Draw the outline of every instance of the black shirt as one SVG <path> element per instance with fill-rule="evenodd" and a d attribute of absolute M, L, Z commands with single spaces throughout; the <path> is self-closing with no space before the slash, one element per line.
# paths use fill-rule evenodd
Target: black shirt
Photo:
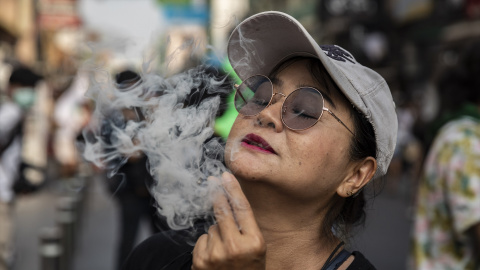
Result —
<path fill-rule="evenodd" d="M 192 252 L 194 247 L 195 241 L 201 233 L 193 233 L 174 231 L 166 231 L 154 235 L 147 239 L 137 246 L 129 256 L 123 266 L 122 270 L 191 270 L 192 260 Z M 355 251 L 351 254 L 355 256 L 354 260 L 346 270 L 375 270 L 375 268 L 359 251 Z"/>

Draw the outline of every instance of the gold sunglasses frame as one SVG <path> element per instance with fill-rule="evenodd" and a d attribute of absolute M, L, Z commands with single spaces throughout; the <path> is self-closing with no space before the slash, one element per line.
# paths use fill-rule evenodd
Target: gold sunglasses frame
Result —
<path fill-rule="evenodd" d="M 250 117 L 256 116 L 271 105 L 273 100 L 274 96 L 278 94 L 285 98 L 282 103 L 281 110 L 281 119 L 284 126 L 291 130 L 297 131 L 301 131 L 306 130 L 316 125 L 323 115 L 324 111 L 327 111 L 331 115 L 351 133 L 355 138 L 355 134 L 347 127 L 345 123 L 341 120 L 329 109 L 324 106 L 325 100 L 321 92 L 317 89 L 313 87 L 302 87 L 298 88 L 293 91 L 288 95 L 282 94 L 284 93 L 274 92 L 274 86 L 271 80 L 265 75 L 258 74 L 249 77 L 243 81 L 239 84 L 234 84 L 235 92 L 235 97 L 236 97 L 238 92 L 239 96 L 245 101 L 246 101 L 242 94 L 239 91 L 240 86 L 246 81 L 251 78 L 259 76 L 265 78 L 270 82 L 271 86 L 271 90 L 272 94 L 268 103 L 264 108 L 257 113 L 253 115 L 245 115 L 241 113 L 237 110 L 239 114 L 241 114 L 245 116 Z M 302 89 L 313 89 L 319 94 L 323 101 L 323 105 L 322 112 L 315 122 L 310 126 L 306 128 L 300 129 L 295 129 L 288 126 L 285 122 L 283 117 L 284 109 L 284 104 L 287 98 L 295 92 Z M 235 104 L 235 98 L 234 99 Z"/>

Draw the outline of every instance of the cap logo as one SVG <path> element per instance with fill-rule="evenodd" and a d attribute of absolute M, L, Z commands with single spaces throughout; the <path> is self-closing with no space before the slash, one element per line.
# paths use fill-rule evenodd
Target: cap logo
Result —
<path fill-rule="evenodd" d="M 356 63 L 352 60 L 354 59 L 351 54 L 341 48 L 334 45 L 320 45 L 321 49 L 324 51 L 327 56 L 335 60 L 336 60 L 344 62 L 348 61 L 354 64 Z"/>

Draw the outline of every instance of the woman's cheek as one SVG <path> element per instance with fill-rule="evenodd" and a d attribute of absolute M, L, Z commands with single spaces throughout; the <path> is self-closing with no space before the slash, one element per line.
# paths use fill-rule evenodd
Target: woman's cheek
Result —
<path fill-rule="evenodd" d="M 225 149 L 225 153 L 224 157 L 225 163 L 228 169 L 229 169 L 233 172 L 238 169 L 238 163 L 241 162 L 240 153 L 240 140 L 236 139 L 234 136 L 229 136 Z"/>
<path fill-rule="evenodd" d="M 245 167 L 245 158 L 242 158 L 237 147 L 238 146 L 232 145 L 231 146 L 227 146 L 225 153 L 225 163 L 228 169 L 234 174 L 238 172 L 240 170 Z"/>
<path fill-rule="evenodd" d="M 239 134 L 243 134 L 240 131 L 242 130 L 244 125 L 241 124 L 245 122 L 245 119 L 244 119 L 239 115 L 232 126 L 231 130 L 227 139 L 225 150 L 225 157 L 224 155 L 225 162 L 228 168 L 231 169 L 230 167 L 233 161 L 234 161 L 238 158 L 238 154 L 240 149 L 240 145 L 241 141 L 244 138 Z"/>

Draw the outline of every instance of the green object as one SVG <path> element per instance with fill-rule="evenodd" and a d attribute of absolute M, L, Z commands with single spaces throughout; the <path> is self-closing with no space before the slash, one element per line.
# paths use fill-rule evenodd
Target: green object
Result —
<path fill-rule="evenodd" d="M 232 126 L 238 114 L 237 110 L 235 109 L 234 104 L 233 102 L 235 93 L 231 93 L 227 99 L 227 105 L 228 105 L 227 109 L 222 116 L 216 118 L 214 129 L 216 134 L 220 135 L 222 138 L 226 139 L 228 136 Z"/>
<path fill-rule="evenodd" d="M 234 70 L 227 58 L 227 60 L 222 64 L 222 67 L 229 76 L 234 79 L 235 83 L 240 84 L 241 82 L 241 80 Z"/>
<path fill-rule="evenodd" d="M 13 99 L 21 108 L 26 109 L 30 108 L 34 103 L 35 101 L 35 93 L 33 88 L 29 87 L 23 87 L 15 90 L 13 94 Z"/>
<path fill-rule="evenodd" d="M 228 137 L 229 133 L 234 122 L 238 114 L 237 110 L 236 110 L 234 105 L 234 101 L 235 91 L 228 96 L 227 101 L 227 108 L 223 115 L 217 118 L 216 119 L 214 129 L 216 134 L 220 136 L 225 139 Z M 241 83 L 240 79 L 237 75 L 233 69 L 231 65 L 228 60 L 223 63 L 222 67 L 229 76 L 234 79 L 235 83 Z"/>
<path fill-rule="evenodd" d="M 467 102 L 458 109 L 458 110 L 451 112 L 448 111 L 443 113 L 439 118 L 432 123 L 429 132 L 427 132 L 427 142 L 432 142 L 434 138 L 440 129 L 447 123 L 463 116 L 469 116 L 479 121 L 480 121 L 480 112 L 477 105 Z"/>

